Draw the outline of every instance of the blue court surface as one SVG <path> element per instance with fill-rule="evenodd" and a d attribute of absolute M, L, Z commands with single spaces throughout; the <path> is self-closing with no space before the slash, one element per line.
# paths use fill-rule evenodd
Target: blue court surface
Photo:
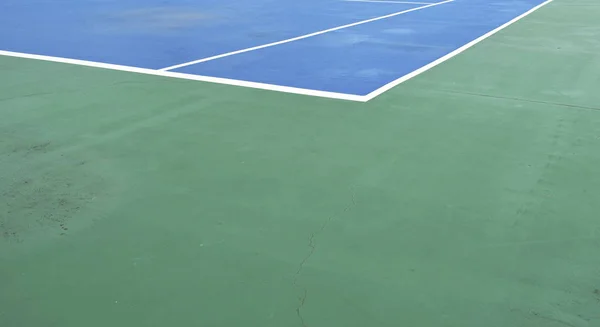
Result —
<path fill-rule="evenodd" d="M 0 3 L 0 50 L 22 54 L 30 54 L 73 59 L 182 74 L 173 77 L 208 76 L 232 84 L 238 81 L 293 88 L 363 97 L 373 94 L 433 62 L 519 17 L 541 4 L 544 0 L 460 0 L 437 2 L 417 1 L 265 0 L 5 0 Z"/>

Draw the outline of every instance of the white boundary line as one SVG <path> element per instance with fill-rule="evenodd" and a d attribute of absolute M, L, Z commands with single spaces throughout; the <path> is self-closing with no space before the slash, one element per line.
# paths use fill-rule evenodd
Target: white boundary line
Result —
<path fill-rule="evenodd" d="M 343 0 L 341 1 L 348 2 L 357 2 L 376 3 L 381 3 L 400 4 L 411 4 L 422 5 L 433 4 L 430 2 L 420 2 L 404 1 L 400 1 L 382 0 Z"/>
<path fill-rule="evenodd" d="M 41 55 L 23 53 L 0 50 L 0 56 L 6 56 L 40 60 L 106 69 L 130 72 L 151 75 L 192 80 L 237 86 L 296 94 L 328 98 L 361 102 L 365 102 L 364 96 L 306 89 L 269 84 L 222 78 L 164 71 L 104 63 L 81 60 Z"/>
<path fill-rule="evenodd" d="M 438 59 L 426 65 L 421 67 L 416 70 L 393 81 L 364 96 L 366 102 L 376 97 L 398 85 L 452 58 L 463 52 L 500 31 L 525 17 L 553 1 L 554 0 L 546 0 L 546 1 L 536 6 L 524 13 L 518 16 L 504 24 L 453 51 Z"/>
<path fill-rule="evenodd" d="M 425 5 L 397 12 L 390 14 L 369 19 L 332 28 L 311 33 L 292 38 L 248 48 L 221 54 L 188 62 L 183 63 L 159 69 L 161 71 L 168 71 L 205 62 L 243 53 L 292 42 L 323 34 L 347 28 L 372 22 L 385 19 L 420 10 L 448 3 L 455 1 L 453 0 L 447 0 L 439 2 Z"/>
<path fill-rule="evenodd" d="M 361 102 L 367 102 L 396 86 L 442 63 L 463 52 L 489 37 L 493 35 L 553 1 L 554 0 L 548 0 L 495 29 L 485 34 L 440 58 L 416 70 L 393 81 L 364 96 L 340 93 L 298 88 L 269 84 L 222 78 L 181 73 L 149 69 L 74 59 L 16 52 L 0 50 L 0 56 L 4 56 L 24 58 L 84 66 L 130 72 L 158 76 L 192 80 L 237 86 L 281 92 L 319 97 Z"/>

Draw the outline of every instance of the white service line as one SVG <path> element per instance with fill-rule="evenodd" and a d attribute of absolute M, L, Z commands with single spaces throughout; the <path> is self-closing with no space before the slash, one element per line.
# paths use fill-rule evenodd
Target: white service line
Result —
<path fill-rule="evenodd" d="M 315 32 L 292 38 L 253 47 L 230 52 L 192 61 L 171 66 L 159 69 L 161 71 L 168 71 L 184 67 L 218 59 L 243 53 L 292 42 L 323 34 L 347 28 L 372 22 L 397 16 L 411 12 L 452 2 L 455 0 L 447 0 L 441 2 L 433 3 L 390 14 L 369 19 L 320 31 Z"/>
<path fill-rule="evenodd" d="M 438 59 L 426 65 L 421 67 L 416 70 L 393 81 L 364 96 L 366 102 L 378 96 L 396 86 L 450 59 L 454 57 L 486 39 L 500 31 L 525 17 L 553 1 L 554 0 L 547 0 L 508 22 L 485 34 L 468 43 Z"/>
<path fill-rule="evenodd" d="M 299 88 L 270 84 L 206 76 L 188 74 L 175 72 L 165 71 L 104 63 L 74 59 L 50 56 L 32 54 L 0 50 L 0 56 L 5 56 L 23 58 L 54 62 L 84 66 L 137 73 L 143 74 L 207 82 L 267 90 L 288 93 L 335 99 L 361 102 L 365 102 L 364 96 Z"/>
<path fill-rule="evenodd" d="M 382 3 L 401 4 L 411 4 L 422 5 L 433 4 L 430 2 L 422 2 L 402 1 L 382 0 L 343 0 L 341 1 L 348 2 L 358 2 L 377 3 Z"/>

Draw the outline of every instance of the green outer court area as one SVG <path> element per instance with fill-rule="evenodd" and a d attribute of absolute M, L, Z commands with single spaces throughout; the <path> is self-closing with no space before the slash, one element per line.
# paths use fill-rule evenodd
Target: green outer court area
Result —
<path fill-rule="evenodd" d="M 78 327 L 137 326 L 375 327 L 386 326 L 437 327 L 600 327 L 600 3 L 595 0 L 557 0 L 460 55 L 365 104 L 0 56 L 0 327 Z"/>

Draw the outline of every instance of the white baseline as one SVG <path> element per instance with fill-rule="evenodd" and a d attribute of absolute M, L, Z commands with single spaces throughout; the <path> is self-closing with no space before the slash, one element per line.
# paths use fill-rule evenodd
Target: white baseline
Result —
<path fill-rule="evenodd" d="M 150 75 L 183 79 L 230 85 L 258 89 L 319 97 L 353 101 L 364 102 L 364 96 L 349 94 L 307 89 L 255 82 L 190 74 L 150 69 L 128 66 L 74 59 L 59 57 L 40 55 L 0 50 L 0 56 L 4 56 L 24 58 L 68 64 L 128 72 Z"/>

